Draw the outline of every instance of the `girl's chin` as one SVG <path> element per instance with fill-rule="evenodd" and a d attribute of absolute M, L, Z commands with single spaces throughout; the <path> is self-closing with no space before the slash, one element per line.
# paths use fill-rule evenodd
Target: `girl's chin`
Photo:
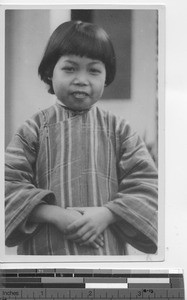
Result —
<path fill-rule="evenodd" d="M 66 105 L 67 107 L 73 110 L 80 111 L 87 110 L 91 108 L 94 104 L 95 102 L 94 103 L 87 101 L 76 101 L 76 103 L 71 103 L 73 104 Z"/>
<path fill-rule="evenodd" d="M 64 101 L 61 99 L 58 100 L 62 103 L 61 104 L 68 108 L 72 110 L 79 111 L 87 110 L 91 108 L 97 101 L 92 101 L 87 97 L 83 98 L 75 99 L 69 99 L 69 101 Z"/>

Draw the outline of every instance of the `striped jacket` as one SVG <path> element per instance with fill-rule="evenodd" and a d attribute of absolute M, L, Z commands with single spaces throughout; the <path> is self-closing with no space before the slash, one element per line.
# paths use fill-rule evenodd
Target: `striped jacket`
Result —
<path fill-rule="evenodd" d="M 95 106 L 88 111 L 77 113 L 71 111 L 56 103 L 51 107 L 36 114 L 21 126 L 7 147 L 5 172 L 6 186 L 5 211 L 6 245 L 10 247 L 18 245 L 18 254 L 23 255 L 126 255 L 126 243 L 130 243 L 134 247 L 146 253 L 155 253 L 157 249 L 157 171 L 151 158 L 144 144 L 137 134 L 133 132 L 127 122 L 116 117 L 112 114 L 104 111 Z M 80 246 L 73 242 L 65 239 L 64 235 L 54 226 L 47 224 L 32 224 L 27 221 L 32 209 L 41 202 L 56 205 L 64 208 L 68 207 L 105 206 L 118 216 L 118 221 L 107 228 L 104 233 L 104 247 L 97 250 L 89 246 Z"/>

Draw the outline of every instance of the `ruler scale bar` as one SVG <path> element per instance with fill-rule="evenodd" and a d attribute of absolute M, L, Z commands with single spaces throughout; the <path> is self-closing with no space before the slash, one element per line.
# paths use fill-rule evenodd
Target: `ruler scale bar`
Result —
<path fill-rule="evenodd" d="M 148 289 L 153 288 L 151 289 L 156 288 L 154 289 L 161 288 L 165 288 L 169 289 L 170 288 L 170 284 L 160 284 L 154 283 L 156 284 L 151 283 L 153 284 L 149 283 L 143 283 L 145 284 L 141 283 L 136 283 L 132 284 L 128 284 L 128 287 L 131 288 L 140 288 L 144 289 L 145 287 L 146 289 L 150 288 Z"/>
<path fill-rule="evenodd" d="M 120 299 L 131 300 L 139 299 L 146 300 L 150 299 L 161 300 L 185 300 L 183 272 L 178 269 L 166 270 L 135 270 L 90 270 L 83 269 L 79 270 L 67 269 L 12 269 L 2 269 L 0 272 L 0 300 L 52 300 L 90 300 L 122 300 Z"/>
<path fill-rule="evenodd" d="M 160 284 L 164 283 L 168 283 L 168 284 L 170 283 L 170 279 L 168 278 L 144 278 L 140 277 L 142 278 L 128 278 L 127 282 L 130 283 L 160 283 Z"/>
<path fill-rule="evenodd" d="M 142 289 L 144 290 L 136 289 L 128 289 L 117 291 L 119 290 L 112 290 L 111 293 L 108 289 L 98 290 L 88 290 L 78 289 L 80 290 L 65 289 L 67 295 L 68 293 L 69 299 L 76 298 L 81 298 L 81 297 L 85 299 L 89 298 L 93 299 L 97 298 L 103 298 L 103 296 L 109 299 L 114 298 L 118 298 L 122 299 L 127 297 L 136 298 L 146 297 L 149 298 L 161 298 L 165 297 L 182 299 L 185 296 L 182 289 L 169 290 L 169 289 L 159 290 L 161 289 L 155 290 L 150 290 Z M 0 298 L 6 299 L 8 298 L 12 299 L 13 298 L 26 298 L 30 299 L 45 298 L 49 299 L 52 298 L 57 298 L 61 299 L 64 292 L 64 289 L 39 289 L 22 289 L 4 290 L 0 289 Z M 113 294 L 117 296 L 113 298 Z"/>
<path fill-rule="evenodd" d="M 72 277 L 74 278 L 62 277 L 50 278 L 46 277 L 48 278 L 41 278 L 41 282 L 44 284 L 51 283 L 60 283 L 64 284 L 65 283 L 69 283 L 73 284 L 74 283 L 79 284 L 79 283 L 83 284 L 84 282 L 83 278 L 79 278 L 75 277 L 77 278 Z"/>
<path fill-rule="evenodd" d="M 123 289 L 128 288 L 128 284 L 126 283 L 106 283 L 104 282 L 100 283 L 96 282 L 98 283 L 86 283 L 85 286 L 86 289 Z"/>
<path fill-rule="evenodd" d="M 84 281 L 86 283 L 127 283 L 127 278 L 85 278 Z"/>

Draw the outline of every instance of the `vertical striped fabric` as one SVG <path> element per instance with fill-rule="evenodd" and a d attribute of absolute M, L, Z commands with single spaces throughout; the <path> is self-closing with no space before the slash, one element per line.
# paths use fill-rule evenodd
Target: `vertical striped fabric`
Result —
<path fill-rule="evenodd" d="M 57 103 L 51 107 L 38 113 L 24 123 L 19 129 L 7 148 L 6 155 L 6 198 L 5 202 L 6 212 L 6 246 L 18 246 L 18 254 L 31 255 L 126 255 L 126 242 L 147 253 L 155 253 L 157 249 L 157 171 L 151 158 L 144 144 L 137 134 L 133 132 L 127 122 L 116 117 L 112 114 L 101 110 L 96 106 L 85 112 L 75 113 Z M 63 207 L 107 206 L 117 216 L 119 221 L 107 228 L 104 233 L 104 247 L 97 250 L 89 246 L 80 246 L 71 241 L 67 241 L 63 235 L 53 226 L 47 224 L 43 225 L 31 224 L 27 222 L 28 217 L 33 208 L 42 202 Z"/>

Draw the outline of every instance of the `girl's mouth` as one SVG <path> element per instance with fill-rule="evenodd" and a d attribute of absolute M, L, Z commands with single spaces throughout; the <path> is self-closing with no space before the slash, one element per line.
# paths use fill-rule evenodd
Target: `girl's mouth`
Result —
<path fill-rule="evenodd" d="M 79 99 L 83 99 L 88 96 L 88 93 L 79 91 L 74 92 L 72 93 L 75 98 Z"/>

